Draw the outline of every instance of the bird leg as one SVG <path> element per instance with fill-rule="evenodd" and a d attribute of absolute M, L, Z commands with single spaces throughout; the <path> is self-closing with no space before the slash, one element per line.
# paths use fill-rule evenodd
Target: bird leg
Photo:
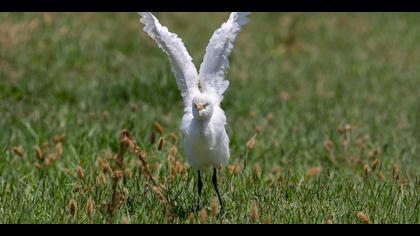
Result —
<path fill-rule="evenodd" d="M 199 211 L 200 209 L 200 198 L 202 190 L 203 184 L 201 178 L 200 171 L 198 171 L 198 193 L 197 206 L 196 211 Z"/>
<path fill-rule="evenodd" d="M 212 180 L 213 185 L 217 194 L 221 208 L 221 214 L 225 213 L 224 212 L 224 208 L 222 200 L 220 196 L 217 184 L 217 172 L 216 168 L 214 168 Z"/>

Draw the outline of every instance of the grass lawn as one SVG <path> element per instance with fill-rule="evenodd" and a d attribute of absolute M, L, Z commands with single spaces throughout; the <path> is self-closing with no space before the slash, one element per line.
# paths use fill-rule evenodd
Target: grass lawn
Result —
<path fill-rule="evenodd" d="M 185 163 L 179 125 L 184 107 L 166 56 L 143 31 L 137 13 L 0 13 L 0 223 L 109 223 L 108 205 L 114 192 L 112 170 L 119 147 L 120 130 L 127 129 L 147 156 L 148 168 L 159 184 L 172 212 L 171 218 L 134 155 L 126 152 L 121 169 L 124 179 L 117 182 L 115 193 L 119 201 L 114 208 L 113 223 L 332 223 L 420 223 L 420 26 L 420 14 L 362 13 L 254 13 L 250 22 L 239 35 L 230 58 L 230 69 L 226 75 L 231 83 L 221 107 L 227 114 L 231 153 L 230 165 L 219 171 L 219 187 L 226 209 L 224 215 L 213 214 L 215 194 L 211 184 L 211 171 L 205 172 L 201 213 L 193 212 L 196 201 L 196 172 Z M 228 17 L 228 13 L 155 13 L 161 22 L 182 38 L 197 67 L 201 64 L 205 48 L 212 34 Z M 246 146 L 255 133 L 255 143 L 251 149 Z"/>

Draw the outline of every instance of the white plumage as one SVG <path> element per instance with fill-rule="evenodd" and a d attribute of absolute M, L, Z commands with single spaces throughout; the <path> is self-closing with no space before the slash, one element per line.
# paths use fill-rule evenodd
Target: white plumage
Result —
<path fill-rule="evenodd" d="M 231 13 L 229 19 L 214 33 L 207 46 L 205 55 L 198 74 L 190 56 L 182 41 L 176 34 L 169 32 L 167 28 L 161 25 L 159 21 L 150 13 L 140 12 L 141 17 L 140 21 L 145 25 L 144 30 L 168 56 L 179 88 L 184 101 L 184 116 L 182 120 L 180 128 L 184 136 L 184 141 L 185 155 L 188 163 L 193 167 L 198 169 L 227 164 L 230 156 L 229 151 L 229 138 L 225 130 L 226 118 L 224 111 L 220 107 L 220 103 L 223 99 L 223 94 L 229 86 L 229 81 L 225 80 L 225 70 L 229 68 L 229 64 L 228 57 L 232 50 L 234 42 L 243 25 L 247 23 L 249 13 Z M 205 105 L 204 109 L 198 111 L 198 105 Z"/>
<path fill-rule="evenodd" d="M 182 41 L 177 35 L 170 32 L 166 27 L 161 25 L 157 19 L 150 13 L 146 12 L 139 13 L 141 17 L 140 21 L 145 25 L 144 30 L 168 56 L 179 88 L 184 102 L 184 115 L 180 127 L 184 137 L 184 145 L 186 160 L 193 168 L 200 170 L 211 167 L 214 168 L 213 182 L 223 210 L 223 207 L 217 187 L 216 167 L 228 164 L 230 156 L 229 145 L 229 139 L 225 127 L 227 123 L 224 111 L 220 108 L 220 104 L 223 99 L 223 94 L 229 86 L 229 81 L 225 80 L 225 72 L 229 67 L 228 57 L 231 52 L 237 35 L 248 21 L 248 15 L 251 13 L 231 13 L 229 19 L 214 33 L 207 46 L 205 55 L 198 74 L 190 56 L 187 51 Z M 200 172 L 198 172 L 199 182 L 199 196 L 201 192 L 201 181 Z"/>

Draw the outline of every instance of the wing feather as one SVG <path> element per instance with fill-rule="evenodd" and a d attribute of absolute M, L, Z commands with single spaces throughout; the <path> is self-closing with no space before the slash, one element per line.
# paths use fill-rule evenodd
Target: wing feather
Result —
<path fill-rule="evenodd" d="M 225 72 L 229 67 L 229 62 L 228 57 L 233 48 L 233 44 L 238 34 L 241 30 L 243 26 L 249 22 L 248 17 L 250 13 L 246 12 L 232 12 L 229 18 L 219 29 L 215 31 L 207 46 L 205 55 L 199 71 L 200 84 L 203 91 L 215 94 L 218 98 L 220 103 L 223 99 L 223 94 L 229 86 L 229 81 L 225 79 Z"/>
<path fill-rule="evenodd" d="M 198 74 L 190 56 L 181 39 L 175 34 L 168 31 L 167 27 L 161 25 L 157 18 L 151 12 L 138 12 L 141 17 L 140 22 L 144 24 L 143 30 L 147 33 L 168 56 L 171 64 L 172 70 L 176 78 L 176 81 L 184 101 L 185 108 L 191 106 L 192 99 L 197 92 L 199 92 L 198 85 Z"/>

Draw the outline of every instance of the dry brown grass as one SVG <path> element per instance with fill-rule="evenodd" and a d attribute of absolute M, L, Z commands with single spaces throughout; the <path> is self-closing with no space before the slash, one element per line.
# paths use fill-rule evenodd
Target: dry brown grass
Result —
<path fill-rule="evenodd" d="M 250 217 L 252 221 L 252 222 L 256 223 L 259 218 L 259 214 L 256 201 L 254 201 L 251 203 L 250 212 Z"/>
<path fill-rule="evenodd" d="M 358 212 L 357 214 L 357 218 L 363 223 L 366 224 L 370 224 L 371 222 L 369 218 L 366 214 L 362 212 Z"/>
<path fill-rule="evenodd" d="M 321 167 L 319 166 L 315 167 L 310 168 L 306 173 L 305 176 L 310 177 L 312 177 L 316 175 L 321 171 Z"/>

